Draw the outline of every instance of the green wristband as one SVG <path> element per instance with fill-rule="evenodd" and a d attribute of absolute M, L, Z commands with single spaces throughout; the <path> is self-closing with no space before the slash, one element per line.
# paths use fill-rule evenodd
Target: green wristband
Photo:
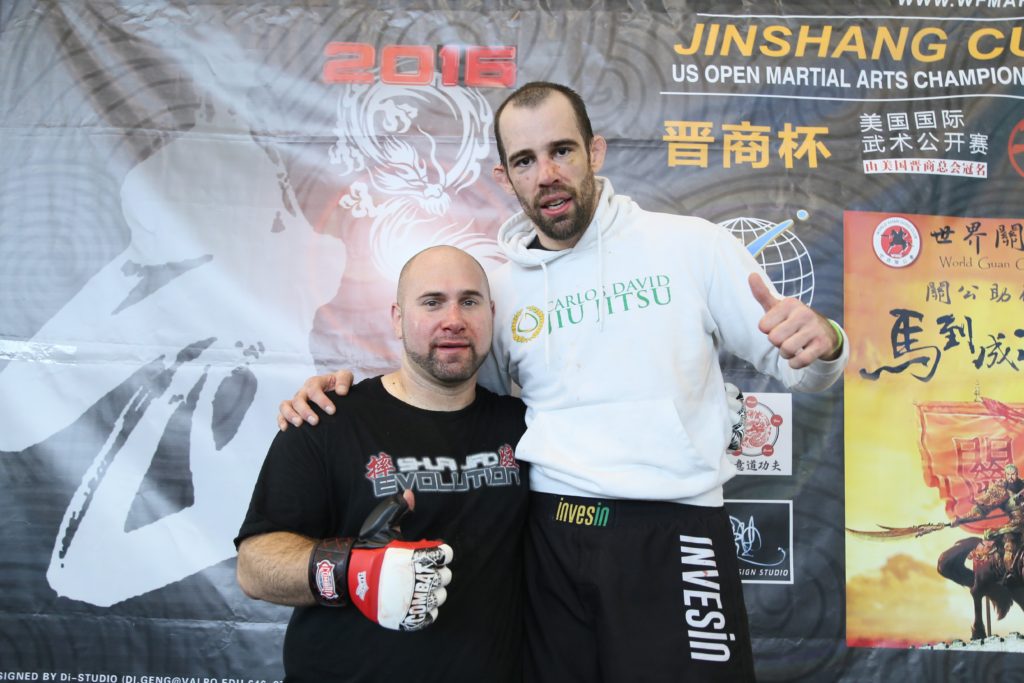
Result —
<path fill-rule="evenodd" d="M 842 330 L 836 322 L 830 319 L 827 319 L 832 328 L 835 330 L 838 340 L 830 355 L 837 356 L 837 357 L 843 346 L 844 338 Z"/>

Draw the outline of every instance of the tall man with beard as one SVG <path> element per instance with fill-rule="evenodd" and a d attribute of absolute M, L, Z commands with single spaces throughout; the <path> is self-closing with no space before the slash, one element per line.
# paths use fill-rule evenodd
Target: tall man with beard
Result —
<path fill-rule="evenodd" d="M 525 428 L 522 402 L 476 387 L 477 372 L 492 343 L 493 309 L 486 274 L 471 256 L 453 247 L 435 247 L 419 253 L 403 267 L 391 313 L 394 331 L 405 347 L 399 370 L 355 385 L 316 430 L 308 427 L 278 434 L 269 450 L 238 538 L 238 582 L 248 596 L 295 607 L 285 638 L 284 661 L 287 681 L 503 681 L 517 683 L 522 679 L 523 531 L 527 506 L 528 476 L 515 460 L 514 449 Z M 402 522 L 406 538 L 444 539 L 409 543 L 399 540 L 398 521 L 412 502 L 415 491 L 415 511 Z M 452 547 L 457 557 L 450 595 L 444 587 L 452 578 Z"/>
<path fill-rule="evenodd" d="M 608 143 L 593 131 L 582 99 L 568 87 L 550 83 L 529 83 L 512 94 L 497 110 L 495 130 L 500 162 L 493 171 L 496 181 L 516 196 L 523 210 L 503 224 L 497 239 L 509 262 L 491 274 L 497 317 L 492 366 L 480 381 L 505 392 L 518 384 L 527 407 L 527 429 L 516 455 L 532 464 L 526 559 L 527 597 L 527 681 L 750 681 L 755 676 L 731 526 L 723 504 L 723 484 L 736 473 L 726 454 L 732 420 L 717 355 L 723 348 L 798 391 L 823 391 L 841 375 L 848 356 L 843 330 L 796 299 L 780 299 L 744 246 L 719 226 L 702 219 L 644 211 L 597 173 L 603 165 Z M 308 379 L 302 390 L 281 407 L 280 426 L 316 419 L 306 401 L 328 407 L 327 388 L 344 393 L 348 372 Z"/>

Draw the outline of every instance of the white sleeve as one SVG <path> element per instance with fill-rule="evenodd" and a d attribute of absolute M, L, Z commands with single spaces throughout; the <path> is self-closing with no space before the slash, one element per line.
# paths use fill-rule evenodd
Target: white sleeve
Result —
<path fill-rule="evenodd" d="M 778 350 L 757 327 L 764 311 L 751 292 L 747 280 L 750 273 L 759 273 L 777 298 L 781 298 L 771 281 L 742 244 L 725 230 L 716 225 L 716 234 L 713 243 L 713 259 L 708 297 L 708 305 L 717 327 L 723 348 L 750 363 L 759 371 L 783 382 L 788 388 L 800 391 L 821 391 L 832 385 L 842 374 L 849 357 L 849 342 L 844 330 L 841 356 L 833 361 L 818 360 L 805 368 L 797 370 L 790 367 L 788 361 L 782 358 Z"/>

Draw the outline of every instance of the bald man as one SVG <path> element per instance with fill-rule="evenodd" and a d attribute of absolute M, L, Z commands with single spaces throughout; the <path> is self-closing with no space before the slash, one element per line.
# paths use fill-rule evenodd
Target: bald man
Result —
<path fill-rule="evenodd" d="M 355 384 L 333 414 L 319 413 L 320 428 L 305 427 L 279 433 L 270 447 L 238 539 L 238 582 L 249 597 L 296 607 L 284 638 L 284 666 L 289 681 L 520 681 L 521 673 L 523 583 L 522 538 L 527 509 L 528 475 L 513 453 L 525 429 L 523 404 L 517 399 L 498 396 L 476 385 L 477 373 L 491 346 L 494 310 L 485 272 L 471 256 L 453 247 L 435 247 L 416 254 L 403 268 L 391 313 L 393 329 L 404 350 L 399 370 Z M 410 502 L 414 510 L 398 524 Z M 434 540 L 403 542 L 401 538 Z"/>

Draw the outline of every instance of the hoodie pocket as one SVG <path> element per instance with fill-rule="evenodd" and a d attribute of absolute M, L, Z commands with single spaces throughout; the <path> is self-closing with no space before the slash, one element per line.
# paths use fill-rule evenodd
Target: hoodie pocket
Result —
<path fill-rule="evenodd" d="M 579 473 L 585 481 L 619 475 L 654 477 L 676 474 L 688 476 L 715 475 L 721 454 L 701 454 L 695 446 L 682 421 L 674 401 L 670 399 L 646 399 L 576 406 L 549 411 L 533 411 L 528 431 L 519 444 L 519 452 L 541 465 L 554 467 L 566 473 Z"/>

